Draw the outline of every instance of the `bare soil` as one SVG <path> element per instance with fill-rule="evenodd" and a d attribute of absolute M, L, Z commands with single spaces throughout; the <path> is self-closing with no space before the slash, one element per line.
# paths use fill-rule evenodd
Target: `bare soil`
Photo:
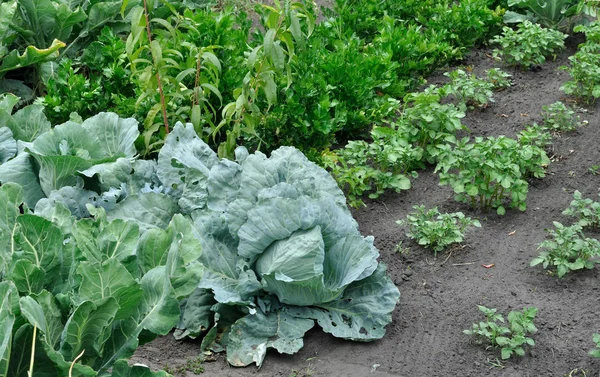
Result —
<path fill-rule="evenodd" d="M 454 201 L 451 187 L 438 187 L 439 180 L 432 168 L 420 172 L 411 190 L 398 194 L 388 194 L 353 213 L 364 235 L 374 235 L 383 260 L 389 267 L 388 272 L 403 295 L 383 340 L 364 344 L 336 339 L 316 328 L 305 337 L 305 347 L 293 356 L 269 352 L 260 371 L 255 367 L 237 369 L 229 366 L 222 355 L 213 362 L 204 362 L 206 376 L 375 376 L 499 376 L 506 377 L 529 376 L 585 376 L 600 376 L 600 361 L 586 355 L 593 347 L 592 334 L 600 331 L 599 268 L 573 273 L 561 279 L 549 275 L 540 267 L 529 267 L 530 262 L 537 254 L 537 244 L 546 238 L 544 229 L 552 227 L 552 220 L 570 224 L 573 220 L 561 214 L 571 201 L 574 190 L 580 190 L 585 196 L 598 200 L 600 176 L 590 173 L 589 168 L 600 163 L 600 112 L 597 104 L 591 108 L 579 109 L 579 115 L 590 123 L 571 134 L 555 135 L 551 162 L 546 178 L 530 181 L 527 211 L 508 210 L 505 216 L 481 213 Z M 561 100 L 576 106 L 559 88 L 569 75 L 559 69 L 576 50 L 578 40 L 568 39 L 568 49 L 553 62 L 548 62 L 534 71 L 505 68 L 491 59 L 489 49 L 475 50 L 463 63 L 474 67 L 476 74 L 492 67 L 499 67 L 513 74 L 514 86 L 496 94 L 494 104 L 486 109 L 471 111 L 464 120 L 474 136 L 514 135 L 527 124 L 541 121 L 542 106 Z M 475 344 L 462 331 L 483 318 L 477 308 L 478 304 L 496 308 L 503 313 L 528 306 L 539 308 L 535 323 L 539 330 L 534 336 L 536 345 L 523 357 L 499 363 L 499 351 Z M 404 236 L 405 230 L 394 222 L 406 216 L 418 203 L 449 212 L 459 211 L 481 220 L 483 227 L 470 232 L 464 245 L 434 257 L 432 252 L 415 245 Z M 159 369 L 180 366 L 199 355 L 199 343 L 177 342 L 169 335 L 147 344 L 138 351 L 133 361 Z M 395 249 L 400 240 L 410 249 L 409 254 L 398 254 Z M 431 82 L 442 82 L 444 77 L 440 73 L 432 78 Z M 492 268 L 484 268 L 482 264 L 495 264 Z"/>

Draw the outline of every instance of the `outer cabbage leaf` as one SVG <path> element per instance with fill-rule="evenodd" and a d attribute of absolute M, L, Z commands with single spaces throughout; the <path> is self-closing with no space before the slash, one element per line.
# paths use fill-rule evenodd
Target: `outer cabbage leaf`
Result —
<path fill-rule="evenodd" d="M 9 281 L 0 282 L 0 375 L 6 376 L 8 372 L 11 350 L 13 328 L 15 324 L 17 316 L 20 314 L 18 294 L 16 287 Z"/>
<path fill-rule="evenodd" d="M 181 319 L 175 334 L 176 339 L 182 339 L 186 337 L 194 339 L 209 328 L 213 320 L 214 313 L 213 313 L 212 309 L 216 302 L 212 293 L 209 289 L 196 288 L 185 302 Z"/>
<path fill-rule="evenodd" d="M 158 177 L 165 186 L 169 189 L 171 194 L 176 197 L 180 197 L 184 189 L 187 169 L 194 169 L 208 177 L 211 167 L 219 162 L 218 158 L 215 152 L 211 150 L 209 146 L 202 141 L 195 132 L 192 123 L 185 126 L 181 123 L 177 123 L 167 138 L 164 145 L 159 152 L 158 163 Z"/>
<path fill-rule="evenodd" d="M 264 314 L 260 311 L 253 315 L 248 315 L 239 320 L 232 326 L 227 347 L 227 361 L 234 366 L 246 366 L 253 363 L 260 367 L 269 348 L 274 348 L 281 353 L 294 354 L 303 347 L 303 335 L 314 326 L 314 321 L 295 317 L 282 310 L 275 313 Z"/>
<path fill-rule="evenodd" d="M 174 199 L 168 195 L 150 192 L 135 195 L 130 195 L 115 206 L 113 210 L 109 211 L 107 215 L 110 220 L 118 218 L 137 222 L 142 232 L 152 227 L 166 228 L 174 214 L 179 210 Z"/>
<path fill-rule="evenodd" d="M 72 360 L 84 350 L 84 359 L 94 358 L 99 356 L 110 332 L 116 314 L 119 308 L 119 306 L 115 298 L 109 297 L 97 303 L 90 301 L 84 301 L 75 309 L 65 324 L 61 337 L 61 352 L 68 360 Z"/>
<path fill-rule="evenodd" d="M 199 283 L 198 287 L 212 290 L 217 301 L 222 303 L 248 305 L 252 296 L 260 291 L 261 286 L 252 270 L 239 268 L 244 264 L 237 252 L 237 243 L 232 240 L 227 228 L 227 224 L 224 217 L 217 212 L 206 210 L 204 213 L 195 213 L 194 223 L 196 230 L 195 235 L 201 241 L 202 247 L 205 251 L 200 257 L 200 261 L 204 266 L 204 274 L 202 279 Z"/>
<path fill-rule="evenodd" d="M 17 126 L 12 131 L 15 139 L 30 142 L 34 141 L 38 136 L 50 130 L 51 126 L 44 113 L 44 106 L 40 105 L 29 105 L 19 110 L 14 114 L 12 116 L 13 122 L 8 123 Z"/>
<path fill-rule="evenodd" d="M 294 307 L 289 309 L 289 313 L 294 316 L 304 318 L 312 318 L 318 321 L 323 330 L 337 337 L 357 341 L 372 341 L 382 338 L 385 333 L 385 327 L 392 321 L 391 314 L 400 297 L 398 290 L 389 277 L 385 274 L 386 268 L 384 264 L 380 263 L 376 271 L 368 278 L 354 282 L 346 288 L 342 297 L 337 300 L 328 303 L 316 305 L 316 307 Z"/>
<path fill-rule="evenodd" d="M 16 155 L 17 151 L 17 145 L 16 141 L 13 137 L 12 131 L 7 127 L 0 127 L 0 164 L 4 163 Z"/>
<path fill-rule="evenodd" d="M 35 205 L 35 212 L 39 213 L 50 210 L 60 204 L 64 206 L 77 218 L 85 218 L 91 216 L 87 206 L 91 205 L 109 210 L 113 209 L 121 195 L 121 191 L 114 189 L 104 192 L 100 195 L 93 191 L 71 186 L 66 186 L 51 192 L 47 198 L 41 198 Z"/>
<path fill-rule="evenodd" d="M 103 151 L 103 157 L 115 156 L 132 157 L 136 154 L 135 141 L 139 135 L 138 126 L 138 122 L 133 118 L 121 118 L 115 113 L 102 112 L 92 117 L 87 119 L 81 124 L 82 128 L 88 132 L 88 134 L 98 141 L 98 145 Z"/>
<path fill-rule="evenodd" d="M 20 251 L 16 254 L 16 258 L 28 260 L 47 273 L 59 265 L 63 246 L 63 235 L 61 231 L 49 221 L 43 218 L 34 215 L 26 214 L 21 215 L 17 218 L 18 232 L 15 233 L 14 240 Z"/>
<path fill-rule="evenodd" d="M 118 260 L 113 258 L 105 260 L 101 263 L 84 262 L 79 264 L 77 272 L 82 278 L 77 297 L 80 302 L 88 301 L 96 302 L 107 297 L 115 297 L 120 308 L 116 314 L 116 319 L 124 319 L 130 317 L 137 311 L 141 301 L 143 293 L 142 289 L 131 274 L 127 270 Z"/>
<path fill-rule="evenodd" d="M 20 56 L 18 50 L 13 50 L 1 59 L 0 64 L 0 78 L 2 78 L 8 71 L 17 69 L 42 62 L 56 59 L 59 54 L 59 49 L 65 47 L 65 43 L 55 39 L 49 48 L 41 49 L 34 46 L 27 46 L 25 50 Z"/>
<path fill-rule="evenodd" d="M 37 202 L 45 196 L 39 183 L 38 177 L 35 172 L 34 159 L 30 154 L 22 152 L 18 154 L 16 157 L 0 165 L 0 182 L 4 184 L 11 182 L 18 184 L 24 189 L 24 201 L 29 208 L 34 208 Z"/>
<path fill-rule="evenodd" d="M 229 207 L 228 213 L 231 219 L 238 219 L 230 223 L 230 231 L 235 236 L 248 217 L 247 208 L 252 208 L 264 193 L 265 189 L 275 187 L 282 183 L 286 183 L 297 191 L 299 195 L 305 195 L 315 199 L 324 198 L 331 201 L 349 216 L 344 195 L 333 178 L 323 169 L 311 162 L 299 151 L 292 147 L 282 147 L 272 153 L 270 158 L 259 152 L 246 158 L 242 164 L 242 170 L 239 187 L 241 187 L 237 196 L 238 204 Z"/>

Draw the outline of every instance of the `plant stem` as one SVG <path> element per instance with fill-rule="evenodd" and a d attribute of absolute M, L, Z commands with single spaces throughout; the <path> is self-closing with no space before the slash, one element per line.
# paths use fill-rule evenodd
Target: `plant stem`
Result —
<path fill-rule="evenodd" d="M 28 373 L 28 377 L 33 377 L 34 360 L 35 356 L 35 344 L 37 332 L 37 322 L 34 326 L 33 332 L 32 347 L 31 352 L 30 365 Z"/>
<path fill-rule="evenodd" d="M 166 134 L 170 133 L 169 132 L 169 127 L 166 109 L 165 99 L 161 81 L 159 71 L 157 66 L 156 75 L 157 83 L 159 91 L 160 101 L 161 99 L 161 105 Z M 150 24 L 147 5 L 147 0 L 144 0 L 144 13 L 146 24 L 147 35 L 148 39 L 148 43 L 151 44 L 152 40 L 151 35 Z M 156 62 L 153 57 L 154 64 L 156 65 Z"/>

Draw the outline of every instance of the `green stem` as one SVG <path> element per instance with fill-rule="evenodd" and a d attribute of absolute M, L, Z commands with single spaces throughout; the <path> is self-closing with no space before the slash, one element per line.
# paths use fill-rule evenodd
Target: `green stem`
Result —
<path fill-rule="evenodd" d="M 31 354 L 30 361 L 30 365 L 28 373 L 28 377 L 33 377 L 34 360 L 35 356 L 35 344 L 37 333 L 37 322 L 34 326 L 33 332 L 33 336 Z"/>

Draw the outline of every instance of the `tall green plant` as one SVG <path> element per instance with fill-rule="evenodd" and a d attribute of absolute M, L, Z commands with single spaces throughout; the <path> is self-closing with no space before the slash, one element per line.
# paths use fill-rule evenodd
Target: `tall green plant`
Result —
<path fill-rule="evenodd" d="M 293 79 L 291 63 L 295 56 L 295 45 L 303 46 L 314 30 L 316 19 L 313 9 L 299 2 L 293 2 L 285 0 L 283 4 L 276 0 L 274 6 L 261 5 L 264 11 L 262 17 L 263 22 L 266 32 L 262 37 L 262 43 L 254 48 L 248 53 L 245 64 L 247 72 L 243 80 L 242 85 L 234 90 L 234 100 L 223 107 L 222 114 L 222 120 L 213 132 L 215 137 L 223 128 L 227 139 L 219 145 L 218 150 L 220 156 L 232 158 L 239 137 L 246 134 L 250 137 L 261 138 L 256 130 L 265 114 L 278 100 L 278 92 L 277 79 L 284 76 L 287 80 L 287 87 L 291 86 Z M 261 100 L 266 101 L 266 109 L 258 106 Z"/>
<path fill-rule="evenodd" d="M 188 34 L 196 32 L 199 25 L 190 11 L 180 15 L 174 8 L 167 19 L 157 17 L 149 18 L 147 8 L 140 7 L 133 10 L 131 33 L 127 38 L 126 51 L 131 64 L 131 70 L 138 88 L 136 106 L 147 109 L 147 114 L 144 120 L 144 131 L 142 135 L 146 153 L 156 151 L 162 145 L 165 135 L 169 130 L 169 126 L 177 121 L 192 122 L 200 133 L 204 125 L 214 129 L 214 115 L 219 107 L 222 96 L 218 88 L 222 67 L 214 51 L 219 47 L 210 45 L 204 46 L 191 43 Z M 216 108 L 211 97 L 215 97 L 218 104 Z"/>

